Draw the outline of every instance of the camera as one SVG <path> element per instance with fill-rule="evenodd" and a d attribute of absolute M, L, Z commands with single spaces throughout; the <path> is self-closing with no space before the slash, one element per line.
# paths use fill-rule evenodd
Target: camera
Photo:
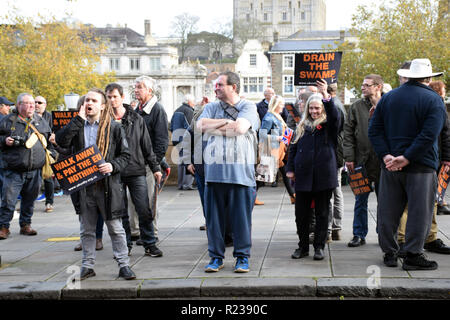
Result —
<path fill-rule="evenodd" d="M 14 147 L 25 146 L 25 139 L 23 137 L 19 136 L 12 136 L 10 137 L 14 140 L 13 145 Z"/>

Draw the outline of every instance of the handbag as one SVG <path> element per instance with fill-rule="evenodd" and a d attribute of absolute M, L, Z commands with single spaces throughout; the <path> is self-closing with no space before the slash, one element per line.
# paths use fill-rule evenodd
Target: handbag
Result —
<path fill-rule="evenodd" d="M 50 151 L 47 148 L 47 141 L 43 135 L 30 123 L 30 126 L 39 139 L 46 153 L 45 158 L 45 163 L 43 167 L 42 168 L 42 176 L 43 180 L 52 178 L 53 174 L 53 170 L 52 170 L 51 166 L 55 161 L 55 160 L 52 156 Z"/>
<path fill-rule="evenodd" d="M 268 138 L 263 140 L 259 144 L 259 148 L 260 158 L 255 170 L 255 179 L 258 181 L 271 183 L 275 182 L 276 177 L 278 168 L 278 157 L 279 159 L 278 150 L 280 149 L 271 149 L 271 139 L 269 135 Z"/>

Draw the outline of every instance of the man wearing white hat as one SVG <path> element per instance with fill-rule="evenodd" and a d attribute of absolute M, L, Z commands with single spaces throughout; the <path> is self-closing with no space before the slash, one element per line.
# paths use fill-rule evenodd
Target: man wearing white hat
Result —
<path fill-rule="evenodd" d="M 407 254 L 403 264 L 403 270 L 436 270 L 438 266 L 435 261 L 427 260 L 423 253 L 424 242 L 431 225 L 437 182 L 436 171 L 439 165 L 437 139 L 443 127 L 446 111 L 442 100 L 428 85 L 432 77 L 439 76 L 442 72 L 433 73 L 430 59 L 416 59 L 411 62 L 410 70 L 402 69 L 397 71 L 398 75 L 410 79 L 407 83 L 383 95 L 377 106 L 369 127 L 369 138 L 378 156 L 383 162 L 384 166 L 381 172 L 378 202 L 378 237 L 380 246 L 384 254 L 384 264 L 390 267 L 396 267 L 399 247 L 396 238 L 398 226 L 405 206 L 408 205 L 408 217 L 406 229 L 404 250 Z"/>

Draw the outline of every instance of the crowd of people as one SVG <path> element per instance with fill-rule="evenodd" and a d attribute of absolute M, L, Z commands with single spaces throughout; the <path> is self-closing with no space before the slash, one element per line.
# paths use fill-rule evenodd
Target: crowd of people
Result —
<path fill-rule="evenodd" d="M 446 172 L 450 167 L 450 140 L 445 103 L 445 85 L 440 81 L 430 81 L 443 73 L 433 73 L 429 59 L 416 59 L 399 68 L 400 88 L 390 89 L 380 75 L 372 74 L 365 76 L 361 84 L 362 96 L 346 110 L 337 96 L 337 85 L 319 79 L 315 85 L 302 88 L 295 104 L 289 104 L 271 88 L 265 89 L 263 101 L 256 104 L 240 96 L 240 77 L 232 72 L 221 73 L 215 83 L 215 102 L 204 98 L 199 104 L 189 93 L 170 119 L 170 128 L 166 112 L 155 94 L 155 80 L 145 75 L 135 79 L 135 106 L 126 104 L 123 88 L 118 83 L 109 83 L 104 90 L 92 87 L 78 102 L 78 114 L 65 126 L 53 133 L 51 115 L 47 110 L 45 97 L 22 93 L 14 103 L 0 96 L 0 241 L 11 236 L 9 229 L 17 202 L 20 197 L 20 234 L 30 236 L 38 234 L 31 226 L 34 206 L 43 181 L 45 192 L 45 212 L 53 212 L 54 178 L 43 179 L 41 169 L 45 165 L 47 149 L 56 158 L 73 154 L 95 144 L 105 161 L 97 167 L 104 178 L 70 195 L 80 222 L 80 242 L 74 249 L 82 251 L 81 280 L 94 276 L 96 250 L 102 250 L 103 225 L 107 226 L 120 277 L 128 280 L 137 278 L 129 265 L 133 241 L 143 246 L 147 256 L 162 257 L 163 253 L 158 247 L 158 209 L 154 200 L 171 171 L 165 157 L 168 150 L 170 131 L 178 166 L 178 190 L 198 190 L 205 220 L 200 229 L 206 230 L 210 260 L 204 272 L 217 272 L 223 268 L 226 248 L 233 245 L 234 271 L 240 273 L 249 272 L 252 241 L 252 212 L 255 205 L 265 205 L 257 197 L 257 190 L 266 183 L 255 178 L 261 155 L 261 145 L 266 146 L 270 156 L 274 158 L 275 172 L 280 174 L 292 202 L 299 243 L 290 257 L 297 260 L 309 256 L 310 243 L 314 249 L 314 260 L 323 260 L 326 242 L 342 240 L 343 197 L 341 186 L 343 172 L 352 173 L 358 167 L 362 167 L 377 197 L 377 232 L 384 263 L 390 267 L 398 266 L 398 257 L 404 258 L 403 270 L 434 270 L 439 266 L 423 254 L 424 249 L 443 254 L 450 254 L 450 249 L 437 235 L 436 214 L 450 214 L 447 204 L 436 203 L 437 174 L 442 166 Z M 363 246 L 368 232 L 368 201 L 370 192 L 355 195 L 353 218 L 353 237 L 348 244 L 349 248 Z M 43 143 L 32 135 L 44 136 L 49 143 Z M 276 186 L 279 177 L 275 174 L 271 186 Z"/>

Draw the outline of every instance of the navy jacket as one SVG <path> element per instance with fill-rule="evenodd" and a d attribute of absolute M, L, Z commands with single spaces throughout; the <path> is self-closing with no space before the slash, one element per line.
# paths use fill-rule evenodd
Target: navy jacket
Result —
<path fill-rule="evenodd" d="M 295 190 L 303 192 L 315 192 L 337 188 L 337 174 L 336 149 L 338 132 L 341 125 L 340 115 L 332 100 L 324 103 L 325 110 L 327 115 L 327 121 L 321 124 L 321 128 L 316 128 L 314 131 L 310 128 L 306 128 L 304 134 L 295 144 L 291 144 L 288 153 L 288 162 L 286 166 L 286 172 L 295 172 Z"/>
<path fill-rule="evenodd" d="M 369 138 L 380 160 L 387 154 L 395 156 L 402 155 L 411 162 L 404 170 L 420 167 L 427 167 L 437 170 L 439 164 L 437 139 L 443 127 L 446 118 L 444 105 L 440 96 L 427 86 L 415 81 L 409 81 L 401 86 L 383 95 L 378 104 L 369 126 Z"/>

